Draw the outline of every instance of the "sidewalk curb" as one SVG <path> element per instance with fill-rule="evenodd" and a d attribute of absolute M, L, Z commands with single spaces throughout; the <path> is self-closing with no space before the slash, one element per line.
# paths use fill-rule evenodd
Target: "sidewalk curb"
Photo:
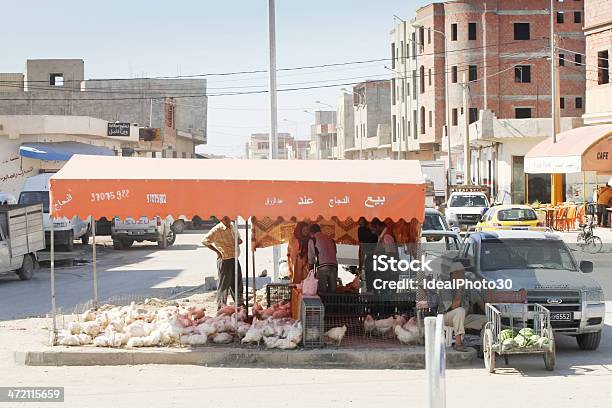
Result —
<path fill-rule="evenodd" d="M 352 369 L 423 369 L 425 365 L 425 356 L 422 348 L 375 350 L 368 349 L 322 350 L 295 350 L 291 351 L 209 347 L 174 350 L 97 350 L 93 348 L 89 350 L 77 350 L 61 347 L 56 350 L 34 351 L 18 351 L 14 353 L 15 361 L 18 365 L 37 366 L 79 366 L 106 365 L 110 366 L 147 364 L 198 365 L 217 367 L 263 367 L 286 368 L 329 368 Z M 472 365 L 476 360 L 476 351 L 472 349 L 466 352 L 447 351 L 446 358 L 447 367 L 459 367 Z"/>

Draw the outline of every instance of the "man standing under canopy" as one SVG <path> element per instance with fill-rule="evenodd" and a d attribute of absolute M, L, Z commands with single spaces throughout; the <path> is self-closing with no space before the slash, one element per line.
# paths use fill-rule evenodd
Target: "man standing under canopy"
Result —
<path fill-rule="evenodd" d="M 235 289 L 235 258 L 239 256 L 239 246 L 237 254 L 235 250 L 235 239 L 233 231 L 233 225 L 229 217 L 225 216 L 220 223 L 215 226 L 203 237 L 202 244 L 213 251 L 217 254 L 218 281 L 217 298 L 217 303 L 218 309 L 227 304 L 228 291 L 234 300 L 234 304 L 241 305 L 243 302 L 243 296 L 242 275 L 239 260 L 238 263 L 238 284 L 239 292 L 236 296 Z M 238 245 L 243 242 L 238 233 Z"/>

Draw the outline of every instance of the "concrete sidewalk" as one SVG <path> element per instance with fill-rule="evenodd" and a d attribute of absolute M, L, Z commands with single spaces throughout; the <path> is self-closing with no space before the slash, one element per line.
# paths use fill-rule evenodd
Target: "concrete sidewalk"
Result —
<path fill-rule="evenodd" d="M 20 365 L 37 366 L 77 366 L 108 365 L 112 366 L 150 364 L 197 365 L 216 367 L 318 368 L 373 369 L 420 369 L 425 367 L 424 347 L 420 346 L 413 347 L 369 348 L 341 348 L 329 347 L 312 350 L 268 350 L 256 347 L 238 346 L 221 346 L 213 345 L 194 348 L 179 347 L 128 349 L 99 348 L 91 346 L 75 347 L 56 346 L 52 347 L 48 345 L 48 328 L 52 322 L 48 318 L 37 318 L 2 322 L 0 326 L 0 343 L 5 346 L 4 358 Z M 472 349 L 466 352 L 459 352 L 449 349 L 446 358 L 448 367 L 471 366 L 476 360 L 476 352 Z"/>

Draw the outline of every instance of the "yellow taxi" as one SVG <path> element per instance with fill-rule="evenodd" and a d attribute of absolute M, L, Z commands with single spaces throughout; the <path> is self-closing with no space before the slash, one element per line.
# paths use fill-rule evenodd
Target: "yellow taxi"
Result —
<path fill-rule="evenodd" d="M 542 227 L 543 223 L 539 221 L 536 212 L 529 205 L 499 205 L 489 208 L 487 211 L 482 217 L 480 221 L 476 226 L 476 230 L 503 228 L 516 228 L 518 229 L 534 227 Z"/>

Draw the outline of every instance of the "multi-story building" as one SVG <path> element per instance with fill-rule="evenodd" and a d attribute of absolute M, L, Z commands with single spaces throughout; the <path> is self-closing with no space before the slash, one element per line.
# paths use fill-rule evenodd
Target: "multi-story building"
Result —
<path fill-rule="evenodd" d="M 430 159 L 449 155 L 444 129 L 448 119 L 452 156 L 451 167 L 461 168 L 463 161 L 461 153 L 466 119 L 471 123 L 477 122 L 482 110 L 489 110 L 499 119 L 545 118 L 551 116 L 551 93 L 549 52 L 550 13 L 548 0 L 464 0 L 430 4 L 419 9 L 410 21 L 403 21 L 390 32 L 391 50 L 391 67 L 395 72 L 392 81 L 392 115 L 396 117 L 394 128 L 398 136 L 392 147 L 403 158 Z M 585 45 L 582 29 L 584 9 L 582 1 L 556 1 L 554 18 L 560 68 L 560 94 L 561 117 L 580 117 L 584 112 L 585 70 L 583 64 Z M 467 93 L 467 107 L 463 106 L 464 87 Z"/>
<path fill-rule="evenodd" d="M 612 0 L 585 0 L 585 14 L 584 31 L 586 39 L 586 61 L 587 71 L 586 76 L 587 80 L 586 87 L 586 111 L 583 117 L 586 124 L 612 123 L 612 77 L 610 73 L 610 58 L 612 54 Z"/>
<path fill-rule="evenodd" d="M 310 152 L 310 159 L 336 159 L 338 156 L 338 146 L 336 129 L 337 117 L 336 111 L 314 111 L 315 123 L 311 127 Z"/>
<path fill-rule="evenodd" d="M 206 144 L 207 108 L 206 79 L 93 79 L 85 80 L 84 61 L 79 59 L 27 60 L 25 73 L 0 73 L 0 115 L 47 115 L 84 116 L 160 130 L 143 132 L 142 142 L 134 149 L 147 156 L 188 158 L 195 157 L 195 145 Z"/>
<path fill-rule="evenodd" d="M 246 158 L 251 159 L 269 159 L 269 153 L 270 144 L 269 139 L 269 133 L 255 133 L 250 136 L 249 140 L 246 144 Z M 278 159 L 288 159 L 292 154 L 294 143 L 294 138 L 288 133 L 277 133 L 278 151 Z"/>
<path fill-rule="evenodd" d="M 398 136 L 393 130 L 391 112 L 391 81 L 385 80 L 364 81 L 354 86 L 352 94 L 353 98 L 354 133 L 355 137 L 354 146 L 344 149 L 344 156 L 348 159 L 392 159 L 391 143 L 393 138 Z"/>
<path fill-rule="evenodd" d="M 354 111 L 353 94 L 342 91 L 342 95 L 338 98 L 337 105 L 337 135 L 338 147 L 336 157 L 336 159 L 344 159 L 346 151 L 355 147 L 354 120 Z"/>
<path fill-rule="evenodd" d="M 83 154 L 121 155 L 138 146 L 139 141 L 140 127 L 128 126 L 120 136 L 108 136 L 109 122 L 101 119 L 84 116 L 44 115 L 0 115 L 0 192 L 9 193 L 17 197 L 26 178 L 33 176 L 42 172 L 55 172 L 63 166 L 71 155 L 76 153 Z M 111 127 L 116 124 L 110 122 Z"/>

